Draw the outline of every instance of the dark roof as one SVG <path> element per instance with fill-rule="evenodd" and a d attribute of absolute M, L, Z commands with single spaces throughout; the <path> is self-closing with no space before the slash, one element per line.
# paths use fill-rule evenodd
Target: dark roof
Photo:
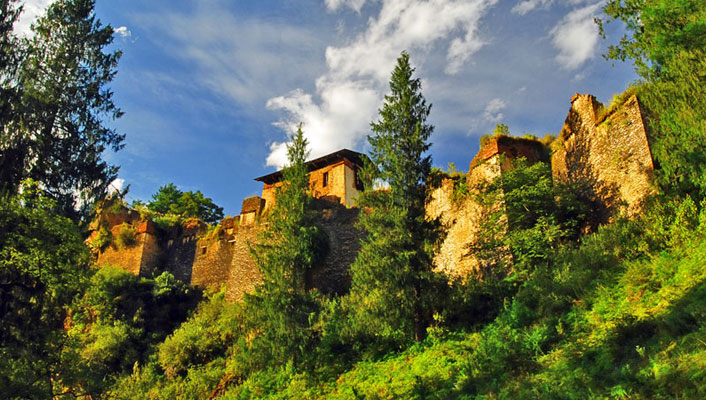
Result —
<path fill-rule="evenodd" d="M 343 149 L 307 162 L 306 163 L 310 172 L 335 163 L 345 159 L 347 159 L 356 165 L 363 166 L 364 160 L 368 160 L 368 157 L 364 154 L 347 149 Z M 268 184 L 272 184 L 281 181 L 282 175 L 282 170 L 256 178 L 254 180 Z"/>

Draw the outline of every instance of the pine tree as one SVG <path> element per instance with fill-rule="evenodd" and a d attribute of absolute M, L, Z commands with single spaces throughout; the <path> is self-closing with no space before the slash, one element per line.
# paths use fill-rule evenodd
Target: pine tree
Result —
<path fill-rule="evenodd" d="M 0 134 L 0 177 L 9 191 L 16 190 L 23 179 L 31 178 L 41 183 L 41 187 L 59 203 L 67 214 L 72 214 L 76 203 L 83 201 L 84 205 L 104 194 L 108 184 L 116 177 L 117 167 L 109 166 L 101 157 L 106 149 L 119 150 L 124 136 L 105 126 L 104 120 L 118 118 L 123 113 L 113 104 L 112 93 L 106 86 L 114 77 L 120 51 L 106 52 L 102 51 L 113 41 L 113 29 L 109 26 L 102 26 L 94 13 L 94 0 L 58 0 L 49 7 L 46 14 L 32 26 L 33 35 L 21 44 L 26 53 L 19 67 L 16 80 L 21 96 L 8 109 L 10 123 L 6 124 Z"/>
<path fill-rule="evenodd" d="M 352 285 L 350 297 L 355 309 L 356 324 L 363 332 L 402 344 L 412 338 L 418 341 L 423 339 L 433 306 L 435 277 L 432 271 L 433 252 L 439 238 L 438 222 L 426 219 L 425 204 L 428 193 L 427 182 L 431 172 L 431 158 L 427 153 L 430 147 L 429 139 L 434 127 L 426 123 L 431 107 L 422 96 L 420 79 L 412 77 L 414 70 L 410 65 L 408 53 L 403 52 L 397 61 L 390 83 L 390 94 L 386 96 L 377 121 L 370 124 L 374 135 L 367 137 L 372 148 L 370 158 L 374 167 L 368 168 L 366 190 L 359 201 L 363 209 L 360 221 L 368 235 L 352 268 Z M 371 190 L 374 181 L 384 181 L 390 189 Z"/>
<path fill-rule="evenodd" d="M 243 354 L 246 360 L 241 361 L 253 368 L 260 368 L 267 365 L 278 365 L 291 361 L 296 365 L 301 364 L 312 347 L 312 316 L 316 314 L 318 307 L 316 296 L 306 288 L 306 272 L 317 263 L 325 248 L 321 233 L 317 227 L 312 213 L 309 186 L 308 167 L 305 162 L 308 155 L 307 144 L 300 126 L 296 135 L 287 149 L 289 165 L 283 170 L 283 185 L 278 192 L 275 204 L 267 221 L 268 226 L 260 238 L 260 244 L 254 248 L 254 254 L 264 282 L 252 294 L 245 297 L 250 330 L 257 333 Z"/>

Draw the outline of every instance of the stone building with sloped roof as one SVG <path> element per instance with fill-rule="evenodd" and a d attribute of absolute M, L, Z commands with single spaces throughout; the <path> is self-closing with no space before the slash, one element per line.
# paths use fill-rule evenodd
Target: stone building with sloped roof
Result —
<path fill-rule="evenodd" d="M 354 206 L 359 193 L 363 188 L 358 174 L 368 156 L 348 149 L 343 149 L 333 153 L 317 158 L 306 163 L 309 170 L 309 180 L 311 193 L 314 198 L 326 200 L 349 207 Z M 264 184 L 261 198 L 265 200 L 264 209 L 270 208 L 275 202 L 277 188 L 282 186 L 282 170 L 254 179 Z"/>

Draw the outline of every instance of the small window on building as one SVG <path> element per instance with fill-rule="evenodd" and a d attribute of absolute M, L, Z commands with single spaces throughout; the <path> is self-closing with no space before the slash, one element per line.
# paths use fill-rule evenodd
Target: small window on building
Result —
<path fill-rule="evenodd" d="M 329 186 L 328 185 L 329 181 L 329 177 L 328 172 L 324 172 L 323 175 L 323 187 Z"/>
<path fill-rule="evenodd" d="M 207 247 L 205 246 L 204 245 L 201 249 L 201 254 L 204 255 L 205 255 L 207 251 Z"/>
<path fill-rule="evenodd" d="M 362 191 L 364 188 L 362 180 L 360 179 L 359 172 L 358 170 L 354 170 L 354 182 L 355 188 Z"/>

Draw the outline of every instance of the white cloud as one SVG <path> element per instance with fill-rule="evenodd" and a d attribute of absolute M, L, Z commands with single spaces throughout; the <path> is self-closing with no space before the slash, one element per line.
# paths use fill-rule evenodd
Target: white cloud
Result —
<path fill-rule="evenodd" d="M 23 7 L 23 11 L 14 27 L 14 31 L 21 35 L 27 36 L 31 33 L 30 26 L 38 17 L 43 15 L 48 7 L 54 0 L 25 0 Z"/>
<path fill-rule="evenodd" d="M 335 11 L 342 6 L 346 6 L 356 11 L 356 12 L 360 12 L 361 8 L 365 4 L 366 0 L 325 0 L 327 8 L 331 11 Z"/>
<path fill-rule="evenodd" d="M 287 117 L 276 124 L 291 134 L 300 121 L 304 124 L 304 132 L 312 147 L 312 158 L 344 147 L 355 147 L 369 132 L 369 122 L 374 118 L 381 103 L 390 74 L 401 51 L 406 50 L 412 54 L 412 60 L 416 65 L 423 64 L 426 56 L 435 46 L 447 44 L 445 69 L 448 74 L 457 73 L 473 54 L 486 43 L 479 37 L 478 29 L 481 19 L 498 0 L 433 0 L 422 2 L 411 0 L 383 0 L 378 15 L 369 20 L 367 29 L 356 37 L 347 45 L 340 47 L 327 47 L 326 52 L 327 72 L 316 81 L 316 98 L 299 90 L 272 99 L 267 103 L 270 109 L 284 111 Z M 282 143 L 273 143 L 266 164 L 281 167 L 285 161 Z M 326 4 L 332 11 L 344 4 L 352 7 L 365 2 L 327 0 Z"/>
<path fill-rule="evenodd" d="M 572 11 L 565 16 L 550 32 L 553 46 L 560 51 L 555 60 L 566 69 L 571 70 L 576 69 L 588 60 L 594 57 L 599 44 L 599 30 L 593 19 L 600 13 L 600 10 L 604 4 L 603 0 L 598 2 Z"/>
<path fill-rule="evenodd" d="M 499 122 L 503 120 L 504 115 L 501 111 L 506 108 L 507 104 L 502 100 L 498 98 L 493 98 L 487 105 L 484 111 L 483 116 L 486 121 L 491 122 Z"/>
<path fill-rule="evenodd" d="M 545 7 L 551 4 L 555 0 L 525 0 L 518 3 L 512 8 L 512 12 L 520 15 L 524 15 L 538 7 Z"/>
<path fill-rule="evenodd" d="M 205 3 L 189 14 L 170 12 L 161 15 L 147 14 L 136 17 L 135 22 L 163 47 L 165 54 L 180 58 L 179 62 L 189 64 L 188 76 L 182 77 L 236 101 L 242 107 L 260 107 L 270 97 L 290 88 L 292 83 L 313 78 L 320 67 L 321 53 L 324 47 L 323 38 L 311 28 L 285 24 L 280 21 L 236 17 L 224 9 Z"/>
<path fill-rule="evenodd" d="M 111 182 L 108 187 L 108 195 L 119 193 L 123 190 L 125 182 L 125 180 L 120 178 L 117 178 Z"/>
<path fill-rule="evenodd" d="M 125 26 L 121 26 L 119 27 L 114 29 L 114 33 L 122 37 L 123 38 L 128 38 L 132 36 L 132 34 L 130 30 Z"/>
<path fill-rule="evenodd" d="M 555 3 L 555 0 L 522 0 L 513 7 L 511 11 L 514 13 L 521 15 L 524 15 L 535 9 L 540 8 L 544 9 L 548 8 Z M 572 5 L 576 5 L 589 2 L 592 0 L 564 0 L 563 3 Z"/>

